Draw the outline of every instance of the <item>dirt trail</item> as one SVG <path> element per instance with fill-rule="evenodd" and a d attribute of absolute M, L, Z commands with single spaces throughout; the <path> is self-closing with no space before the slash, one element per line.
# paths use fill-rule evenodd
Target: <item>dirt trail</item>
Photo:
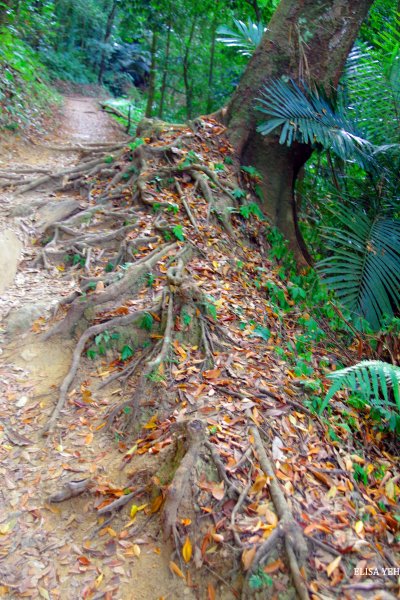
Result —
<path fill-rule="evenodd" d="M 20 197 L 5 193 L 0 196 L 0 230 L 6 228 L 16 234 L 22 243 L 23 248 L 14 282 L 0 295 L 0 315 L 3 319 L 0 330 L 0 475 L 2 482 L 0 493 L 0 598 L 34 598 L 76 600 L 83 598 L 126 600 L 146 600 L 192 598 L 192 592 L 169 570 L 170 550 L 159 538 L 155 523 L 142 513 L 133 526 L 129 518 L 130 502 L 108 526 L 97 519 L 94 505 L 102 500 L 89 493 L 59 504 L 50 504 L 46 498 L 60 490 L 66 481 L 96 477 L 97 482 L 102 481 L 105 492 L 114 486 L 124 486 L 134 470 L 147 469 L 149 457 L 142 456 L 126 470 L 121 470 L 121 453 L 117 442 L 102 430 L 105 412 L 113 398 L 113 392 L 100 396 L 87 396 L 87 403 L 67 406 L 63 416 L 63 425 L 57 437 L 42 438 L 40 432 L 57 397 L 57 388 L 70 366 L 71 345 L 63 340 L 40 341 L 36 333 L 49 309 L 76 286 L 73 273 L 66 276 L 60 267 L 49 270 L 34 268 L 30 260 L 35 252 L 34 243 L 37 229 L 37 208 L 47 203 L 65 200 L 66 196 L 33 192 Z M 93 98 L 68 97 L 54 135 L 41 140 L 41 144 L 54 145 L 95 142 L 121 139 L 123 135 L 97 105 Z M 71 164 L 77 158 L 76 154 L 48 149 L 10 137 L 0 148 L 0 169 L 12 163 L 27 167 L 33 164 L 54 169 Z M 86 389 L 96 366 L 88 361 L 81 386 Z M 137 504 L 145 501 L 139 498 Z"/>

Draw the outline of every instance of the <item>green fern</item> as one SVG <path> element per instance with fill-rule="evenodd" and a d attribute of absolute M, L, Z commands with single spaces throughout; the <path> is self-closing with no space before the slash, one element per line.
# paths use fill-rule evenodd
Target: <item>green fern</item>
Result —
<path fill-rule="evenodd" d="M 328 376 L 333 382 L 319 410 L 320 414 L 324 411 L 335 394 L 344 387 L 361 395 L 364 402 L 370 405 L 378 418 L 388 421 L 389 428 L 393 431 L 400 432 L 400 367 L 385 362 L 374 360 L 365 360 L 354 365 L 332 373 Z"/>
<path fill-rule="evenodd" d="M 385 315 L 391 317 L 399 306 L 400 290 L 400 221 L 392 218 L 381 211 L 368 213 L 361 207 L 354 204 L 345 207 L 336 202 L 330 211 L 331 226 L 323 228 L 327 249 L 332 251 L 332 255 L 318 263 L 317 268 L 324 276 L 326 284 L 335 290 L 337 296 L 344 305 L 357 316 L 365 318 L 374 330 L 378 330 L 384 321 Z"/>
<path fill-rule="evenodd" d="M 234 19 L 234 22 L 236 30 L 233 30 L 226 26 L 221 26 L 216 30 L 220 37 L 216 40 L 223 43 L 227 46 L 237 48 L 239 54 L 243 56 L 251 56 L 261 41 L 263 35 L 266 30 L 262 23 L 254 23 L 248 20 L 247 24 L 240 20 Z"/>
<path fill-rule="evenodd" d="M 372 144 L 361 136 L 354 124 L 345 115 L 343 110 L 338 106 L 334 107 L 333 103 L 316 89 L 312 91 L 307 85 L 303 84 L 304 91 L 292 80 L 286 82 L 282 80 L 271 79 L 262 91 L 262 97 L 257 99 L 259 111 L 271 117 L 259 125 L 257 131 L 264 135 L 268 135 L 281 126 L 279 143 L 290 146 L 296 141 L 313 146 L 317 144 L 326 149 L 330 149 L 344 160 L 355 159 L 364 168 L 370 171 L 373 166 L 372 154 L 373 148 Z"/>

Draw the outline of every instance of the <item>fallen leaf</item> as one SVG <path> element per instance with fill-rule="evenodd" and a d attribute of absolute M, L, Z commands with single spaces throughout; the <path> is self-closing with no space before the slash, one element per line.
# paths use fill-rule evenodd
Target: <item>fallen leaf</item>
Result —
<path fill-rule="evenodd" d="M 266 485 L 267 479 L 265 475 L 259 475 L 256 479 L 251 489 L 251 493 L 256 493 L 261 491 L 264 487 Z"/>
<path fill-rule="evenodd" d="M 326 571 L 328 576 L 331 577 L 332 574 L 341 562 L 341 555 L 339 555 L 326 567 Z"/>
<path fill-rule="evenodd" d="M 192 555 L 192 545 L 189 537 L 188 538 L 187 536 L 184 544 L 182 548 L 182 555 L 185 562 L 188 563 L 190 562 Z"/>
<path fill-rule="evenodd" d="M 257 547 L 253 546 L 252 547 L 243 551 L 242 556 L 241 558 L 244 570 L 247 571 L 250 569 L 256 553 L 256 548 Z"/>
<path fill-rule="evenodd" d="M 207 587 L 208 599 L 209 600 L 216 600 L 216 594 L 214 586 L 210 583 L 209 583 Z"/>
<path fill-rule="evenodd" d="M 209 380 L 216 379 L 221 375 L 221 369 L 211 369 L 213 370 L 208 370 L 203 372 L 202 374 L 205 379 L 211 379 Z"/>
<path fill-rule="evenodd" d="M 170 570 L 175 574 L 183 579 L 185 579 L 184 575 L 180 568 L 176 565 L 176 563 L 172 561 L 170 561 L 169 564 Z"/>

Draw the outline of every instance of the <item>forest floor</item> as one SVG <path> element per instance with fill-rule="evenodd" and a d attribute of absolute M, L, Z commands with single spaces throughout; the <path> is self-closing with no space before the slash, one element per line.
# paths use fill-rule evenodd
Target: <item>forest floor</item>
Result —
<path fill-rule="evenodd" d="M 11 217 L 13 213 L 25 212 L 24 207 L 55 198 L 43 198 L 43 192 L 32 192 L 14 199 L 13 194 L 3 193 L 0 198 L 0 228 L 15 231 L 23 244 L 22 256 L 14 282 L 1 294 L 0 307 L 3 326 L 1 330 L 0 403 L 0 475 L 2 483 L 0 493 L 0 597 L 14 598 L 18 597 L 72 600 L 97 596 L 88 590 L 97 590 L 98 596 L 124 600 L 193 597 L 191 590 L 169 570 L 171 547 L 159 542 L 157 528 L 152 525 L 139 536 L 126 535 L 118 538 L 112 529 L 100 531 L 98 518 L 93 510 L 93 498 L 81 496 L 62 504 L 47 504 L 47 497 L 58 491 L 65 479 L 77 480 L 99 476 L 104 482 L 104 494 L 108 486 L 117 490 L 124 487 L 129 476 L 121 467 L 121 450 L 108 434 L 96 430 L 101 423 L 108 398 L 78 416 L 69 410 L 65 423 L 65 434 L 51 442 L 40 435 L 45 417 L 55 400 L 57 388 L 70 367 L 72 344 L 62 339 L 52 339 L 42 343 L 31 330 L 32 321 L 49 315 L 49 310 L 75 286 L 74 281 L 46 270 L 29 267 L 29 261 L 36 251 L 32 243 L 37 215 Z M 125 138 L 112 119 L 99 109 L 95 99 L 87 97 L 66 97 L 64 108 L 58 117 L 51 134 L 40 139 L 40 147 L 10 135 L 0 149 L 0 168 L 10 165 L 61 168 L 74 162 L 77 154 L 45 149 L 45 145 L 108 141 Z M 129 520 L 116 517 L 112 526 L 122 531 Z M 15 331 L 9 336 L 5 335 L 16 315 Z M 146 456 L 140 460 L 140 469 L 146 469 Z M 87 378 L 94 366 L 87 365 Z"/>
<path fill-rule="evenodd" d="M 318 323 L 295 301 L 276 261 L 269 258 L 264 223 L 253 214 L 245 221 L 232 206 L 233 226 L 222 218 L 214 224 L 211 206 L 219 210 L 218 190 L 235 203 L 229 181 L 235 168 L 222 126 L 205 118 L 198 130 L 162 130 L 154 137 L 144 137 L 140 146 L 130 143 L 92 98 L 68 96 L 51 133 L 30 142 L 10 137 L 0 147 L 0 173 L 45 173 L 45 184 L 20 194 L 7 186 L 0 194 L 0 229 L 6 229 L 16 248 L 22 247 L 18 270 L 1 295 L 0 438 L 0 598 L 154 600 L 250 598 L 258 586 L 262 598 L 295 598 L 296 591 L 303 598 L 395 598 L 398 577 L 387 569 L 396 569 L 396 498 L 398 494 L 398 460 L 387 436 L 374 430 L 365 415 L 349 410 L 353 431 L 341 421 L 344 403 L 336 403 L 330 424 L 309 412 L 306 380 L 276 347 L 293 346 L 295 361 L 297 344 L 311 344 L 305 336 L 312 322 L 322 334 L 314 335 L 311 363 L 323 381 L 326 368 L 357 361 L 356 349 L 343 347 L 323 320 Z M 118 361 L 108 330 L 132 320 L 133 310 L 146 316 L 137 332 L 138 347 L 126 344 Z M 83 195 L 71 187 L 71 170 L 91 144 L 101 148 L 99 165 L 86 162 L 106 178 L 95 182 L 95 176 L 82 176 Z M 95 345 L 80 332 L 85 353 L 77 352 L 73 336 L 65 336 L 71 322 L 81 328 L 82 306 L 94 310 L 88 318 Z M 106 188 L 107 207 L 99 217 L 95 212 L 77 226 L 73 210 L 87 217 Z M 56 308 L 67 318 L 56 325 L 57 335 L 44 339 Z M 130 379 L 108 378 L 126 373 L 138 354 L 143 375 L 133 366 Z M 49 182 L 60 169 L 68 171 L 58 191 Z M 105 143 L 122 142 L 117 158 L 109 157 Z M 57 419 L 49 418 L 60 398 L 60 385 L 64 390 Z M 117 183 L 127 180 L 132 184 L 109 197 Z M 77 247 L 69 264 L 62 248 Z M 133 202 L 130 192 L 135 183 L 142 196 Z M 267 288 L 275 293 L 276 308 L 268 301 Z M 186 490 L 189 479 L 194 501 L 187 502 Z M 163 538 L 161 529 L 172 531 L 172 542 Z M 70 370 L 75 357 L 79 359 L 79 369 Z M 153 346 L 142 343 L 146 332 Z M 126 435 L 124 417 L 132 429 Z M 53 428 L 43 437 L 50 419 Z"/>

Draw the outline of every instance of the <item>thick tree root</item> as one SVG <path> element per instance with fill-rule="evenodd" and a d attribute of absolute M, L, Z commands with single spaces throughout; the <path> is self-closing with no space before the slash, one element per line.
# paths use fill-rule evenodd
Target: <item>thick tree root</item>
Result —
<path fill-rule="evenodd" d="M 191 479 L 196 462 L 198 458 L 205 439 L 205 427 L 202 421 L 196 419 L 187 423 L 185 429 L 186 452 L 179 466 L 169 487 L 163 510 L 163 528 L 164 538 L 168 539 L 172 534 L 175 539 L 177 535 L 176 526 L 179 508 Z"/>
<path fill-rule="evenodd" d="M 273 466 L 268 458 L 260 435 L 257 426 L 251 425 L 250 430 L 253 437 L 255 450 L 262 469 L 267 478 L 267 483 L 279 521 L 276 528 L 265 542 L 258 548 L 242 592 L 242 600 L 248 598 L 249 588 L 249 576 L 256 571 L 276 544 L 280 538 L 283 538 L 289 566 L 295 588 L 300 600 L 309 600 L 310 596 L 301 570 L 304 566 L 308 551 L 307 543 L 300 527 L 293 517 L 283 493 L 276 478 Z M 249 420 L 253 419 L 251 412 L 247 409 L 246 414 Z"/>
<path fill-rule="evenodd" d="M 64 406 L 66 401 L 69 388 L 73 381 L 77 372 L 81 355 L 86 344 L 89 339 L 109 329 L 129 325 L 141 317 L 149 311 L 141 310 L 131 314 L 113 319 L 91 327 L 85 331 L 80 338 L 73 353 L 72 363 L 69 371 L 62 383 L 60 387 L 59 399 L 46 425 L 43 430 L 43 435 L 48 435 L 53 431 L 60 413 Z M 156 306 L 148 308 L 155 313 L 160 308 Z"/>

